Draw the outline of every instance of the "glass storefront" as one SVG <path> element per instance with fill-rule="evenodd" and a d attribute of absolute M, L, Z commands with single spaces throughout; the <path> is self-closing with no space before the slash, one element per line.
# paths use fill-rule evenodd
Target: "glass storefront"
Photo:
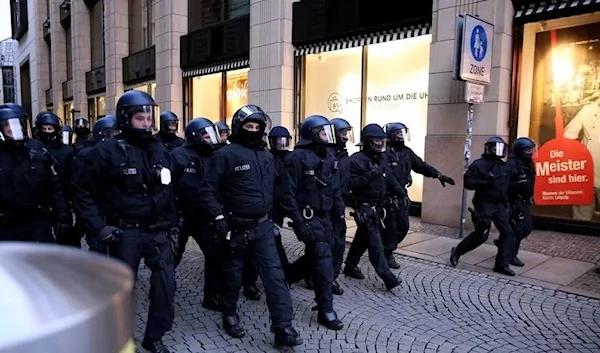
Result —
<path fill-rule="evenodd" d="M 188 121 L 197 117 L 205 117 L 215 122 L 220 121 L 226 122 L 230 126 L 232 115 L 241 107 L 248 104 L 248 68 L 235 70 L 194 77 L 188 80 L 188 84 L 189 94 L 186 95 L 190 101 L 185 103 L 189 112 L 186 116 Z"/>
<path fill-rule="evenodd" d="M 73 103 L 74 102 L 70 101 L 68 102 L 64 102 L 63 107 L 63 109 L 64 123 L 72 127 L 73 125 L 73 112 L 72 114 L 73 107 Z"/>
<path fill-rule="evenodd" d="M 411 140 L 407 145 L 423 158 L 424 153 L 427 118 L 429 71 L 429 59 L 431 34 L 418 37 L 335 51 L 306 55 L 304 67 L 302 113 L 304 117 L 316 114 L 323 115 L 329 118 L 340 117 L 346 119 L 354 127 L 355 137 L 359 138 L 361 128 L 368 124 L 375 123 L 382 126 L 391 122 L 404 122 L 411 131 Z M 411 201 L 422 202 L 423 176 L 413 173 L 413 183 L 409 190 Z M 357 146 L 349 146 L 350 154 L 359 150 Z"/>
<path fill-rule="evenodd" d="M 536 178 L 534 215 L 538 216 L 598 223 L 600 218 L 600 13 L 596 13 L 534 23 L 525 24 L 523 30 L 522 57 L 519 70 L 520 76 L 517 136 L 529 136 L 540 145 L 536 162 Z"/>
<path fill-rule="evenodd" d="M 88 114 L 89 120 L 91 125 L 95 124 L 97 120 L 105 116 L 106 103 L 105 102 L 105 96 L 101 95 L 96 97 L 88 98 Z"/>

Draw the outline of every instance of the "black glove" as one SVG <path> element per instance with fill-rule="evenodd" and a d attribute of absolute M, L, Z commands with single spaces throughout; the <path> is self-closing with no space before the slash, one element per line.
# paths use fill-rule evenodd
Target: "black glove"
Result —
<path fill-rule="evenodd" d="M 301 221 L 294 221 L 293 224 L 293 229 L 295 233 L 298 240 L 301 241 L 306 241 L 304 240 L 310 239 L 310 231 L 308 227 L 305 222 Z"/>
<path fill-rule="evenodd" d="M 170 229 L 167 233 L 169 240 L 170 245 L 174 256 L 177 257 L 179 254 L 179 241 L 180 231 L 178 227 L 174 227 Z"/>
<path fill-rule="evenodd" d="M 373 165 L 373 166 L 366 174 L 366 175 L 369 179 L 373 179 L 377 177 L 380 173 L 378 165 Z"/>
<path fill-rule="evenodd" d="M 115 227 L 109 226 L 104 226 L 98 233 L 98 240 L 103 243 L 107 243 L 110 242 L 115 241 L 123 234 L 122 230 Z"/>
<path fill-rule="evenodd" d="M 447 185 L 445 185 L 446 183 L 450 185 L 455 185 L 455 181 L 451 178 L 447 176 L 439 174 L 438 178 L 442 186 L 444 187 Z"/>
<path fill-rule="evenodd" d="M 220 218 L 222 219 L 219 219 L 214 222 L 214 226 L 215 232 L 221 235 L 223 235 L 227 234 L 229 230 L 227 222 L 224 218 Z"/>

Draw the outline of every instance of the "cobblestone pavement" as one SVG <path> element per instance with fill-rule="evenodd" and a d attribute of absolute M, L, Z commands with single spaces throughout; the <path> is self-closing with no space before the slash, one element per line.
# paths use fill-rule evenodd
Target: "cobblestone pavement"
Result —
<path fill-rule="evenodd" d="M 402 267 L 400 274 L 405 283 L 393 292 L 386 291 L 370 265 L 363 262 L 362 266 L 367 278 L 362 281 L 340 278 L 346 294 L 335 298 L 335 308 L 346 326 L 344 330 L 337 332 L 326 330 L 316 323 L 315 313 L 311 312 L 313 293 L 298 284 L 291 289 L 295 310 L 294 325 L 304 339 L 304 345 L 284 351 L 295 352 L 441 352 L 598 352 L 600 348 L 600 301 L 589 298 L 518 283 L 494 276 L 451 268 L 438 264 L 401 256 L 396 256 Z M 278 352 L 272 345 L 268 314 L 263 294 L 260 302 L 250 302 L 241 296 L 239 313 L 248 334 L 242 339 L 229 338 L 221 329 L 221 319 L 219 314 L 202 308 L 203 259 L 198 247 L 191 241 L 182 263 L 178 269 L 178 291 L 176 299 L 176 316 L 174 328 L 164 339 L 173 352 L 185 353 L 194 352 Z M 149 271 L 142 267 L 136 290 L 137 305 L 136 340 L 141 340 L 145 324 Z M 303 246 L 295 241 L 291 232 L 284 230 L 284 242 L 291 260 L 302 254 Z"/>
<path fill-rule="evenodd" d="M 566 258 L 581 261 L 600 264 L 600 236 L 591 236 L 534 230 L 522 243 L 521 249 L 550 256 Z M 458 230 L 454 228 L 424 223 L 422 223 L 420 218 L 415 217 L 411 217 L 410 224 L 411 231 L 447 237 L 458 238 Z M 488 243 L 491 243 L 496 237 L 493 232 Z"/>

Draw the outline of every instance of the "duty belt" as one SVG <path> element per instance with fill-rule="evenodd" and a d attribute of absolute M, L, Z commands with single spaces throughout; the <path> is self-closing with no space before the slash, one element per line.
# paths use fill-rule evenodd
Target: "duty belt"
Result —
<path fill-rule="evenodd" d="M 155 222 L 144 221 L 140 220 L 122 219 L 117 219 L 114 226 L 123 230 L 130 229 L 141 229 L 154 230 L 163 229 L 165 230 L 170 228 L 171 223 L 167 221 Z M 109 222 L 109 224 L 113 225 L 113 222 Z"/>
<path fill-rule="evenodd" d="M 230 213 L 228 217 L 227 218 L 234 223 L 252 225 L 258 225 L 268 220 L 270 215 L 266 214 L 257 218 L 248 218 L 238 217 Z"/>

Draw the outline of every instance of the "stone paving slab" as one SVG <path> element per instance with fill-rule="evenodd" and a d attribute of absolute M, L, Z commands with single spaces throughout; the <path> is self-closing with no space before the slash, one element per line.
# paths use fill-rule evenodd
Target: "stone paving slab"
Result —
<path fill-rule="evenodd" d="M 536 268 L 540 265 L 551 259 L 552 257 L 541 254 L 525 251 L 519 251 L 519 257 L 526 265 L 522 267 L 511 266 L 511 268 L 517 275 L 521 275 L 528 271 Z M 495 257 L 494 257 L 477 264 L 477 266 L 489 269 L 493 269 L 495 262 Z M 555 283 L 557 282 L 549 281 L 548 282 Z M 538 279 L 545 280 L 542 278 L 536 278 Z M 495 250 L 497 248 L 494 246 Z M 556 283 L 559 284 L 563 283 Z M 462 262 L 462 256 L 461 259 Z"/>
<path fill-rule="evenodd" d="M 523 273 L 522 276 L 546 281 L 563 285 L 567 285 L 583 275 L 594 267 L 594 265 L 589 263 L 564 258 L 554 257 L 530 270 Z"/>
<path fill-rule="evenodd" d="M 408 251 L 420 253 L 432 256 L 438 256 L 443 254 L 449 251 L 453 247 L 460 242 L 458 239 L 453 239 L 442 237 L 435 237 L 435 238 L 414 244 L 413 245 L 403 246 L 403 244 L 400 244 L 400 248 Z"/>
<path fill-rule="evenodd" d="M 493 261 L 495 258 L 497 251 L 497 247 L 492 245 L 486 244 L 482 244 L 482 245 L 470 252 L 460 257 L 460 263 L 466 263 L 472 265 L 478 264 L 490 259 Z M 439 256 L 449 261 L 450 251 Z"/>
<path fill-rule="evenodd" d="M 402 247 L 406 247 L 406 246 L 418 243 L 436 238 L 436 236 L 434 235 L 416 232 L 411 232 L 413 233 L 409 233 L 401 243 Z"/>

